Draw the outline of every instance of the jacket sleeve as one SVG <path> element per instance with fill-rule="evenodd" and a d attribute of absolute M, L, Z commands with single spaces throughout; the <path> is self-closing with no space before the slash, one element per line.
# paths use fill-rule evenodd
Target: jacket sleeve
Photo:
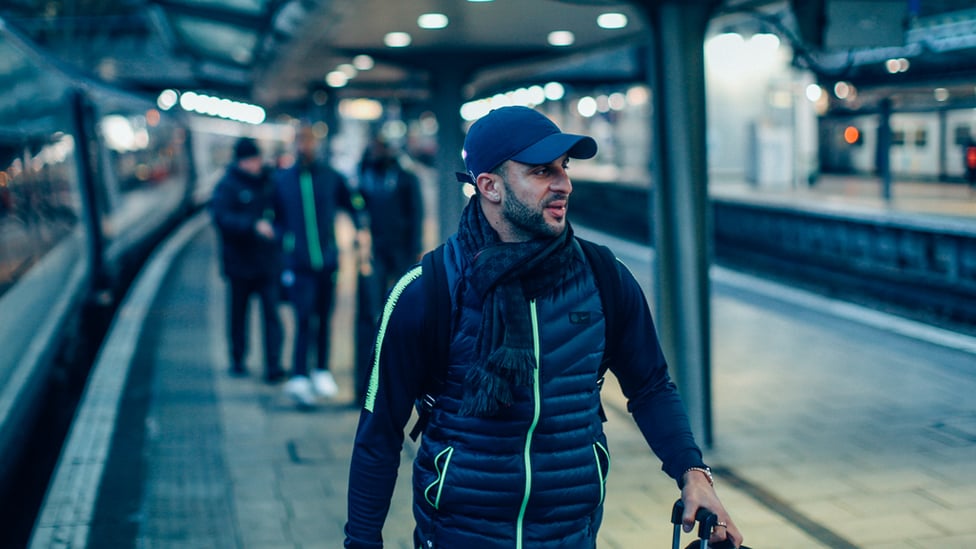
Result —
<path fill-rule="evenodd" d="M 364 213 L 361 205 L 357 205 L 358 201 L 354 201 L 348 180 L 341 174 L 337 171 L 333 170 L 333 175 L 336 179 L 335 192 L 335 198 L 337 206 L 345 211 L 349 214 L 356 229 L 362 229 L 368 225 L 364 218 Z"/>
<path fill-rule="evenodd" d="M 422 241 L 424 209 L 423 197 L 421 190 L 419 178 L 414 174 L 408 171 L 404 171 L 403 174 L 407 195 L 405 208 L 408 215 L 408 220 L 407 229 L 410 233 L 407 238 L 411 248 L 408 252 L 413 256 L 419 256 L 422 249 Z"/>
<path fill-rule="evenodd" d="M 374 354 L 374 364 L 354 443 L 349 476 L 344 548 L 377 549 L 383 546 L 382 531 L 396 483 L 406 424 L 410 419 L 416 397 L 420 394 L 427 371 L 422 351 L 423 333 L 423 293 L 419 281 L 408 283 L 409 273 L 391 291 L 381 318 Z"/>
<path fill-rule="evenodd" d="M 694 438 L 685 408 L 675 385 L 669 377 L 667 363 L 660 346 L 651 314 L 645 296 L 630 271 L 619 264 L 622 284 L 620 302 L 625 309 L 617 313 L 627 322 L 617 322 L 618 328 L 625 331 L 616 341 L 619 348 L 614 350 L 611 370 L 619 380 L 622 390 L 628 401 L 628 409 L 652 450 L 662 461 L 662 469 L 677 482 L 689 467 L 703 466 L 702 453 Z"/>
<path fill-rule="evenodd" d="M 285 236 L 289 229 L 288 211 L 286 205 L 284 194 L 285 186 L 285 171 L 278 169 L 272 173 L 271 178 L 272 193 L 274 213 L 274 219 L 273 224 L 277 238 L 285 253 L 291 253 L 290 249 L 284 251 Z"/>
<path fill-rule="evenodd" d="M 219 229 L 227 234 L 240 237 L 254 234 L 254 226 L 257 220 L 252 214 L 244 211 L 238 211 L 234 206 L 234 188 L 225 175 L 225 179 L 221 180 L 215 188 L 211 203 L 211 210 L 215 223 Z"/>

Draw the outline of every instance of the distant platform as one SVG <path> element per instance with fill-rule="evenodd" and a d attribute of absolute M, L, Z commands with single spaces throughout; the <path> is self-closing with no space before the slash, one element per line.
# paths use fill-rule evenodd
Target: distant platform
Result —
<path fill-rule="evenodd" d="M 785 185 L 765 186 L 714 176 L 709 180 L 709 194 L 718 198 L 747 198 L 800 205 L 817 203 L 821 205 L 850 207 L 915 214 L 976 218 L 976 188 L 961 182 L 939 182 L 893 181 L 891 185 L 891 198 L 886 200 L 883 195 L 882 183 L 878 177 L 857 176 L 821 175 L 813 185 L 791 186 Z"/>

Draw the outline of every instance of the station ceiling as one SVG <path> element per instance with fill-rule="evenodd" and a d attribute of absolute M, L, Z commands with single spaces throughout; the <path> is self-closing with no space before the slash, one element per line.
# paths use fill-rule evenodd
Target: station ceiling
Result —
<path fill-rule="evenodd" d="M 4 0 L 0 16 L 58 58 L 106 80 L 149 92 L 169 88 L 202 91 L 261 104 L 273 111 L 299 107 L 317 88 L 339 94 L 425 99 L 429 94 L 431 74 L 447 68 L 461 72 L 469 95 L 491 93 L 496 86 L 544 76 L 599 82 L 643 79 L 643 63 L 636 52 L 651 32 L 640 8 L 663 0 L 253 0 Z M 976 6 L 972 0 L 876 0 L 877 10 L 905 10 L 909 17 L 903 44 L 837 48 L 830 43 L 838 33 L 857 32 L 857 18 L 809 26 L 811 4 L 825 10 L 844 4 L 842 0 L 715 0 L 717 17 L 748 26 L 751 20 L 785 34 L 796 50 L 796 64 L 817 71 L 824 81 L 847 80 L 863 87 L 885 90 L 941 80 L 972 95 L 976 72 Z M 341 88 L 325 82 L 329 72 L 349 68 L 365 54 L 372 60 L 372 68 L 357 70 Z M 895 75 L 885 71 L 884 61 L 892 57 L 909 57 L 913 70 Z M 623 28 L 600 28 L 597 17 L 610 11 L 626 18 Z M 420 28 L 419 16 L 432 12 L 446 16 L 444 28 Z M 407 33 L 410 45 L 395 48 L 386 43 L 391 32 Z M 572 32 L 572 44 L 551 45 L 550 32 Z"/>

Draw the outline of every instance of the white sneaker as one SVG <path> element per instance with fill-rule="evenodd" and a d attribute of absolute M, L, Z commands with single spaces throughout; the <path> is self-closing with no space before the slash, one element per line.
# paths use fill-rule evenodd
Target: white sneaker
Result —
<path fill-rule="evenodd" d="M 320 395 L 329 398 L 335 397 L 338 393 L 338 387 L 331 372 L 327 370 L 317 370 L 312 373 L 312 384 L 316 392 Z"/>
<path fill-rule="evenodd" d="M 311 407 L 315 405 L 316 401 L 312 385 L 308 377 L 304 376 L 294 376 L 285 384 L 284 389 L 285 393 L 300 407 Z"/>

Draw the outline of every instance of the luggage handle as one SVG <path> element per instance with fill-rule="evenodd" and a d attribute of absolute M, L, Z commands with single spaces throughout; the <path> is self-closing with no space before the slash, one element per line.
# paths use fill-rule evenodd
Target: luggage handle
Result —
<path fill-rule="evenodd" d="M 699 523 L 698 534 L 700 540 L 700 549 L 708 549 L 708 542 L 712 529 L 717 525 L 718 517 L 716 514 L 705 508 L 699 508 L 694 519 Z M 682 500 L 678 499 L 675 503 L 672 510 L 671 521 L 674 526 L 672 548 L 679 549 L 682 518 L 685 508 Z"/>

